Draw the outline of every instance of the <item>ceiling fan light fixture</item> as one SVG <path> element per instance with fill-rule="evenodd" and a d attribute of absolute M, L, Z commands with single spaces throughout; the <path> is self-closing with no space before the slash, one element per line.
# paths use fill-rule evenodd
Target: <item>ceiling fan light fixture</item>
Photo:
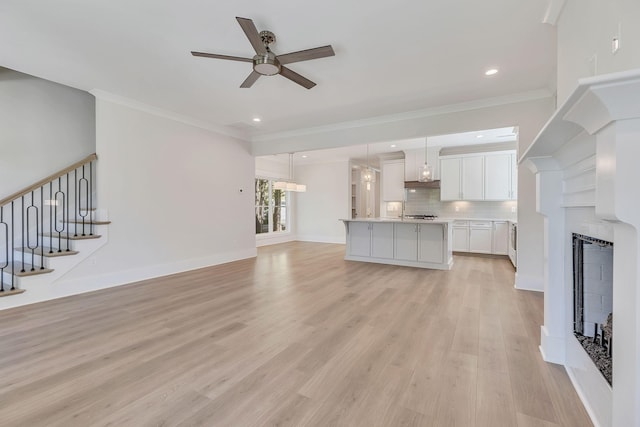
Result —
<path fill-rule="evenodd" d="M 269 76 L 278 74 L 281 69 L 280 65 L 275 56 L 272 52 L 267 52 L 263 55 L 258 55 L 254 56 L 253 61 L 254 65 L 253 67 L 255 72 L 261 75 Z"/>

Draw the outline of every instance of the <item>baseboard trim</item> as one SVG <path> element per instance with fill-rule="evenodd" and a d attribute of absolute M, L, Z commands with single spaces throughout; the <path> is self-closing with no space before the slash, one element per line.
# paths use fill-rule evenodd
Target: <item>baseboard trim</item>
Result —
<path fill-rule="evenodd" d="M 514 288 L 521 290 L 531 291 L 544 292 L 544 282 L 543 277 L 529 276 L 523 275 L 516 272 L 515 279 Z"/>
<path fill-rule="evenodd" d="M 0 310 L 42 302 L 104 289 L 131 284 L 150 279 L 218 265 L 250 258 L 257 257 L 257 248 L 252 248 L 244 250 L 180 261 L 173 263 L 159 264 L 94 276 L 86 276 L 68 280 L 60 279 L 50 284 L 43 293 L 27 292 L 11 299 L 15 304 L 0 308 Z M 30 299 L 19 299 L 27 295 Z"/>
<path fill-rule="evenodd" d="M 595 427 L 605 427 L 601 425 L 596 417 L 595 412 L 589 403 L 584 393 L 571 368 L 565 365 L 564 367 L 570 380 L 572 384 L 591 420 L 594 426 Z"/>
<path fill-rule="evenodd" d="M 540 343 L 539 349 L 542 355 L 544 361 L 552 363 L 564 365 L 566 362 L 566 358 L 565 337 L 551 336 L 546 328 L 543 324 L 540 328 L 541 333 L 540 336 Z"/>
<path fill-rule="evenodd" d="M 294 234 L 289 233 L 289 234 L 264 237 L 257 235 L 256 238 L 256 247 L 259 247 L 271 245 L 296 241 L 297 239 Z"/>
<path fill-rule="evenodd" d="M 341 244 L 345 244 L 345 237 L 336 237 L 324 236 L 302 235 L 298 235 L 296 239 L 297 241 L 308 242 L 324 243 Z"/>

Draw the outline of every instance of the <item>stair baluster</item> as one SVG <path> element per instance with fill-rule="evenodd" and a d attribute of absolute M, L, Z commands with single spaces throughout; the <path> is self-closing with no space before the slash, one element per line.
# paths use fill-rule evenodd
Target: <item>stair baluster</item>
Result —
<path fill-rule="evenodd" d="M 10 196 L 0 200 L 0 296 L 16 294 L 24 291 L 15 277 L 52 272 L 46 260 L 52 257 L 77 254 L 72 248 L 71 240 L 99 238 L 95 233 L 94 192 L 94 168 L 93 163 L 98 157 L 94 154 Z M 73 222 L 75 230 L 70 230 Z M 11 283 L 11 293 L 7 288 Z"/>
<path fill-rule="evenodd" d="M 0 207 L 0 235 L 4 235 L 4 246 L 5 252 L 0 258 L 0 292 L 4 292 L 4 270 L 8 267 L 9 263 L 9 231 L 8 224 L 4 220 L 4 207 Z"/>

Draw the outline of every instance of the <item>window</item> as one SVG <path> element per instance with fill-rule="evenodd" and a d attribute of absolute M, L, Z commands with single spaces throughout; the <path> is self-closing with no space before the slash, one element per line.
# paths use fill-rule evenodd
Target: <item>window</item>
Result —
<path fill-rule="evenodd" d="M 255 208 L 256 234 L 261 234 L 288 231 L 288 196 L 286 191 L 282 190 L 273 189 L 273 185 L 275 181 L 257 178 L 255 181 Z"/>

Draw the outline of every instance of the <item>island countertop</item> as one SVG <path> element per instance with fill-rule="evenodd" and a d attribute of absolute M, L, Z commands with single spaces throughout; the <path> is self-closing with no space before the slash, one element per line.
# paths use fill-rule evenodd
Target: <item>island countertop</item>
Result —
<path fill-rule="evenodd" d="M 389 223 L 387 222 L 406 223 L 429 224 L 429 223 L 436 224 L 448 224 L 453 223 L 454 219 L 445 218 L 427 219 L 400 218 L 381 218 L 367 218 L 345 219 L 340 219 L 340 221 L 347 222 L 380 222 Z"/>

